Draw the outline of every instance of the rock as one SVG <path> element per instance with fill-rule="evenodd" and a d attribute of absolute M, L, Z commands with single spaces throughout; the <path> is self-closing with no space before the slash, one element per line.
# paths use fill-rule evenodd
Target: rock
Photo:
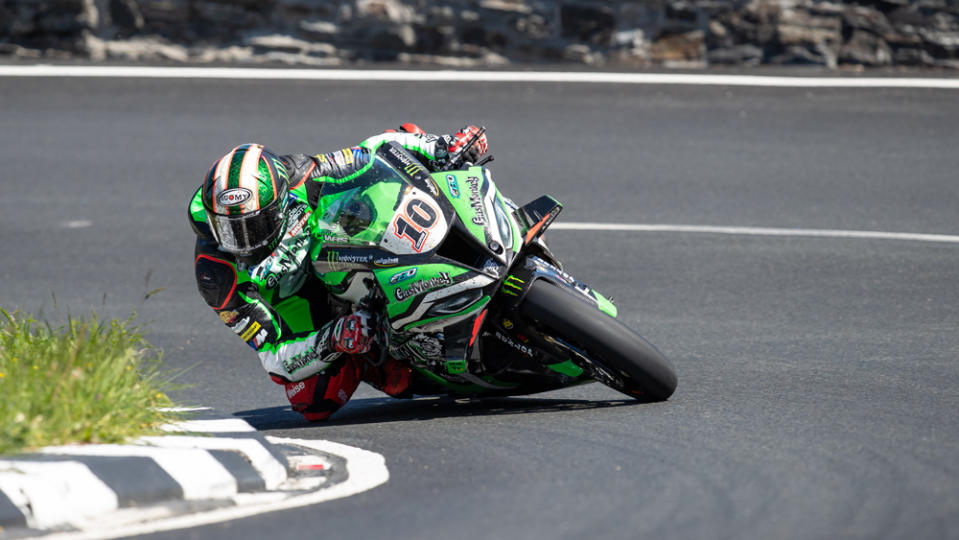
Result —
<path fill-rule="evenodd" d="M 232 46 L 223 48 L 205 47 L 200 47 L 190 51 L 189 57 L 192 62 L 203 63 L 245 63 L 254 61 L 254 56 L 251 48 L 247 47 Z"/>
<path fill-rule="evenodd" d="M 404 24 L 390 26 L 382 25 L 370 33 L 366 40 L 368 58 L 375 61 L 395 61 L 399 53 L 412 48 L 416 41 L 416 35 L 411 25 Z"/>
<path fill-rule="evenodd" d="M 561 36 L 581 43 L 592 44 L 610 44 L 616 26 L 616 20 L 611 9 L 606 6 L 599 6 L 583 4 L 561 4 L 559 10 L 559 20 Z"/>
<path fill-rule="evenodd" d="M 190 30 L 200 39 L 210 39 L 218 41 L 239 40 L 251 29 L 267 27 L 268 13 L 259 8 L 251 9 L 239 3 L 221 3 L 208 1 L 206 2 L 196 2 L 190 7 L 188 20 L 192 21 Z"/>
<path fill-rule="evenodd" d="M 693 1 L 675 0 L 674 1 L 666 2 L 663 11 L 662 27 L 664 32 L 675 33 L 683 33 L 698 30 L 702 30 L 707 24 L 704 11 L 699 8 Z"/>
<path fill-rule="evenodd" d="M 59 0 L 45 3 L 46 11 L 37 14 L 37 31 L 52 34 L 67 35 L 71 34 L 79 36 L 83 30 L 92 30 L 96 28 L 98 23 L 98 13 L 92 0 Z"/>
<path fill-rule="evenodd" d="M 730 32 L 726 28 L 720 21 L 716 20 L 710 20 L 707 26 L 710 39 L 723 40 L 730 36 Z"/>
<path fill-rule="evenodd" d="M 707 55 L 708 62 L 712 65 L 724 65 L 755 66 L 761 64 L 763 57 L 763 50 L 755 45 L 749 44 L 740 45 L 719 49 L 710 50 Z"/>
<path fill-rule="evenodd" d="M 31 4 L 20 4 L 12 5 L 8 4 L 0 5 L 0 41 L 4 41 L 4 36 L 13 40 L 26 38 L 39 30 L 36 21 L 40 6 Z"/>
<path fill-rule="evenodd" d="M 935 65 L 935 59 L 926 51 L 919 48 L 907 47 L 895 49 L 893 55 L 894 62 L 899 65 L 908 66 L 931 66 Z"/>
<path fill-rule="evenodd" d="M 779 16 L 779 10 L 760 2 L 752 2 L 741 10 L 726 10 L 718 12 L 707 27 L 712 28 L 721 27 L 724 31 L 717 37 L 710 34 L 710 44 L 714 46 L 729 46 L 747 43 L 762 47 L 774 41 L 776 32 L 776 22 Z"/>
<path fill-rule="evenodd" d="M 356 18 L 368 17 L 377 19 L 382 22 L 393 23 L 403 23 L 422 22 L 413 7 L 405 2 L 394 0 L 356 0 Z"/>
<path fill-rule="evenodd" d="M 325 41 L 335 39 L 339 33 L 340 29 L 339 26 L 332 22 L 320 20 L 301 20 L 297 26 L 302 37 L 312 40 L 319 41 Z"/>
<path fill-rule="evenodd" d="M 509 60 L 499 55 L 493 54 L 489 54 L 474 58 L 454 57 L 438 55 L 429 55 L 405 53 L 400 53 L 397 58 L 397 61 L 405 64 L 417 64 L 439 66 L 450 68 L 472 68 L 493 65 L 505 65 L 509 64 Z"/>
<path fill-rule="evenodd" d="M 479 5 L 480 8 L 494 11 L 501 11 L 524 14 L 528 14 L 532 12 L 532 8 L 526 4 L 523 0 L 482 0 Z"/>
<path fill-rule="evenodd" d="M 435 55 L 450 54 L 452 50 L 455 39 L 454 30 L 452 26 L 440 25 L 414 25 L 414 29 L 416 37 L 416 42 L 413 47 L 417 53 Z"/>
<path fill-rule="evenodd" d="M 547 39 L 552 33 L 552 29 L 547 19 L 540 15 L 534 14 L 527 17 L 523 17 L 517 18 L 514 24 L 514 28 L 522 37 L 533 40 Z"/>
<path fill-rule="evenodd" d="M 0 43 L 0 56 L 14 56 L 23 59 L 37 59 L 42 57 L 42 52 L 38 50 L 26 48 L 12 43 Z"/>
<path fill-rule="evenodd" d="M 625 30 L 616 32 L 613 37 L 613 45 L 617 47 L 630 49 L 643 46 L 645 42 L 645 34 L 642 29 L 635 29 Z"/>
<path fill-rule="evenodd" d="M 838 16 L 823 16 L 813 15 L 804 11 L 796 10 L 786 12 L 782 14 L 776 27 L 777 38 L 779 43 L 786 46 L 821 46 L 836 49 L 842 41 L 841 37 L 842 19 Z"/>
<path fill-rule="evenodd" d="M 663 35 L 654 42 L 650 49 L 650 57 L 653 62 L 666 63 L 681 61 L 705 61 L 705 33 L 701 31 L 694 31 L 681 34 Z"/>
<path fill-rule="evenodd" d="M 845 29 L 854 29 L 869 32 L 880 36 L 892 34 L 894 31 L 892 26 L 884 14 L 876 9 L 863 6 L 847 6 L 842 12 L 842 21 Z"/>
<path fill-rule="evenodd" d="M 267 62 L 312 65 L 374 61 L 474 65 L 484 62 L 560 62 L 631 67 L 666 66 L 789 64 L 881 66 L 909 65 L 952 69 L 959 61 L 959 0 L 651 0 L 643 2 L 627 0 L 437 0 L 179 0 L 0 0 L 0 53 L 16 58 L 42 54 L 50 58 L 135 58 L 198 62 Z"/>
<path fill-rule="evenodd" d="M 959 49 L 959 31 L 940 31 L 920 29 L 919 35 L 927 46 L 923 48 L 928 51 L 932 56 L 942 58 L 955 58 Z"/>
<path fill-rule="evenodd" d="M 308 50 L 311 46 L 310 42 L 294 38 L 288 35 L 276 34 L 270 35 L 256 35 L 245 38 L 244 43 L 252 48 L 255 53 L 278 52 L 296 53 L 301 54 Z"/>
<path fill-rule="evenodd" d="M 110 0 L 108 6 L 110 19 L 113 25 L 123 34 L 129 35 L 143 29 L 144 25 L 144 17 L 138 5 L 135 0 Z"/>
<path fill-rule="evenodd" d="M 873 67 L 887 66 L 892 64 L 893 58 L 892 52 L 889 46 L 884 40 L 869 32 L 856 29 L 852 35 L 842 46 L 839 51 L 838 60 L 840 64 L 856 64 Z"/>
<path fill-rule="evenodd" d="M 592 51 L 589 46 L 581 44 L 568 45 L 563 51 L 562 56 L 563 61 L 589 64 L 598 63 L 599 59 Z"/>
<path fill-rule="evenodd" d="M 837 59 L 835 53 L 828 49 L 816 47 L 811 48 L 806 46 L 792 45 L 787 47 L 778 54 L 773 55 L 769 60 L 769 64 L 780 65 L 813 65 L 834 68 L 837 66 Z"/>
<path fill-rule="evenodd" d="M 115 40 L 103 42 L 104 53 L 107 58 L 128 61 L 165 61 L 186 62 L 190 60 L 190 54 L 184 46 L 167 43 L 157 38 L 135 38 L 128 40 Z"/>

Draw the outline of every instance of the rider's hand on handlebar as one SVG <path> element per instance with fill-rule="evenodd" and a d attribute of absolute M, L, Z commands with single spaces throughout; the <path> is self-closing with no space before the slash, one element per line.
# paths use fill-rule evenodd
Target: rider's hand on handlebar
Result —
<path fill-rule="evenodd" d="M 449 147 L 449 151 L 452 155 L 458 152 L 473 139 L 476 134 L 481 133 L 472 146 L 467 149 L 465 159 L 471 163 L 475 163 L 479 157 L 487 153 L 488 149 L 488 140 L 485 132 L 480 133 L 480 128 L 474 125 L 470 125 L 462 129 L 457 133 L 453 135 L 453 140 Z"/>
<path fill-rule="evenodd" d="M 336 351 L 349 354 L 361 354 L 369 351 L 372 343 L 372 333 L 370 329 L 370 315 L 366 312 L 361 310 L 354 313 L 341 317 L 335 324 L 330 336 L 331 345 Z"/>

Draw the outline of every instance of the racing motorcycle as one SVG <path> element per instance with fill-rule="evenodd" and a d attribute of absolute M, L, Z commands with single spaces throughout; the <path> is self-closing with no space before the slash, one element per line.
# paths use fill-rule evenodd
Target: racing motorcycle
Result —
<path fill-rule="evenodd" d="M 485 164 L 493 159 L 489 154 L 472 164 L 464 160 L 469 145 L 450 157 L 443 171 L 431 173 L 397 143 L 387 143 L 376 150 L 371 167 L 322 195 L 312 216 L 311 230 L 323 235 L 310 250 L 315 271 L 335 297 L 370 312 L 376 322 L 379 362 L 390 356 L 408 362 L 414 371 L 414 393 L 473 397 L 523 395 L 597 381 L 636 399 L 647 402 L 665 400 L 673 393 L 678 381 L 672 364 L 652 345 L 617 319 L 617 307 L 601 294 L 564 271 L 541 237 L 563 206 L 548 194 L 518 208 L 499 193 Z"/>

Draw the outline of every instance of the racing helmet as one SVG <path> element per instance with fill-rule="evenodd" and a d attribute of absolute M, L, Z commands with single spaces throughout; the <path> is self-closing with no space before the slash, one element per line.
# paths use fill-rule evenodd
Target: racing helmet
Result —
<path fill-rule="evenodd" d="M 260 144 L 244 144 L 234 148 L 215 163 L 207 175 L 202 190 L 202 201 L 213 236 L 222 250 L 232 254 L 241 262 L 255 262 L 269 255 L 276 247 L 285 228 L 289 201 L 288 171 L 280 158 Z"/>

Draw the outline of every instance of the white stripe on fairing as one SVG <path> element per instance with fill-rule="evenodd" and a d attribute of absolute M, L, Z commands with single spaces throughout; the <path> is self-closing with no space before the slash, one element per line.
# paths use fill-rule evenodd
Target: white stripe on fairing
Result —
<path fill-rule="evenodd" d="M 0 489 L 27 516 L 27 526 L 42 529 L 57 527 L 118 509 L 118 496 L 85 465 L 76 461 L 53 462 L 39 462 L 8 460 L 0 460 Z"/>
<path fill-rule="evenodd" d="M 136 442 L 142 442 L 155 447 L 170 448 L 201 448 L 207 450 L 228 450 L 237 451 L 243 454 L 264 480 L 266 489 L 271 490 L 276 489 L 287 477 L 286 466 L 278 461 L 258 440 L 250 438 L 209 437 L 191 436 L 156 436 L 142 437 Z"/>
<path fill-rule="evenodd" d="M 205 450 L 199 449 L 175 449 L 144 446 L 106 444 L 108 445 L 79 445 L 43 448 L 39 452 L 54 455 L 139 456 L 151 458 L 182 487 L 185 499 L 211 499 L 231 497 L 237 493 L 236 479 L 224 467 L 221 463 Z"/>
<path fill-rule="evenodd" d="M 463 282 L 427 293 L 415 311 L 406 317 L 392 322 L 393 328 L 400 329 L 412 322 L 421 319 L 427 310 L 431 307 L 434 302 L 461 292 L 464 292 L 469 289 L 485 286 L 493 282 L 493 279 L 484 275 L 478 275 Z M 473 315 L 473 311 L 468 314 L 463 316 L 450 318 L 443 321 L 444 324 L 451 324 L 467 318 Z"/>
<path fill-rule="evenodd" d="M 664 73 L 614 73 L 527 71 L 392 70 L 324 69 L 302 69 L 175 67 L 21 65 L 17 66 L 0 66 L 0 77 L 86 77 L 224 79 L 365 81 L 442 82 L 521 82 L 668 85 L 704 85 L 805 88 L 816 87 L 855 88 L 908 88 L 959 89 L 959 78 L 937 78 L 857 77 L 853 76 L 817 77 Z"/>
<path fill-rule="evenodd" d="M 237 506 L 220 508 L 208 512 L 178 516 L 145 523 L 125 524 L 110 527 L 105 530 L 93 530 L 76 532 L 56 533 L 44 536 L 44 540 L 98 540 L 149 534 L 161 531 L 189 528 L 248 517 L 260 514 L 311 505 L 354 495 L 386 483 L 390 479 L 383 455 L 328 441 L 291 439 L 266 436 L 271 443 L 296 445 L 341 457 L 346 460 L 347 480 L 328 488 L 283 498 L 275 498 L 282 493 L 245 494 L 237 497 Z"/>
<path fill-rule="evenodd" d="M 572 222 L 568 223 L 553 223 L 548 229 L 556 230 L 651 232 L 695 233 L 734 235 L 832 238 L 855 239 L 897 240 L 949 243 L 959 243 L 959 236 L 953 235 L 873 231 L 850 230 L 812 229 L 714 226 L 662 224 L 630 224 Z"/>

